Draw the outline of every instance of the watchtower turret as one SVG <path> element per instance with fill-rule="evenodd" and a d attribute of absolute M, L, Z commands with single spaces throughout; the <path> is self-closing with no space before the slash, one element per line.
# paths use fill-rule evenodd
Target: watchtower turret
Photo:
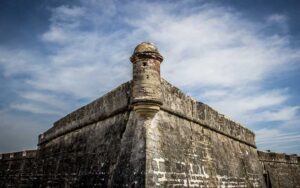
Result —
<path fill-rule="evenodd" d="M 136 47 L 133 54 L 130 59 L 133 65 L 132 95 L 132 104 L 135 111 L 139 112 L 143 115 L 147 115 L 154 114 L 159 110 L 162 104 L 161 93 L 161 84 L 160 69 L 160 65 L 163 60 L 163 58 L 158 51 L 154 44 L 146 42 L 143 42 Z"/>

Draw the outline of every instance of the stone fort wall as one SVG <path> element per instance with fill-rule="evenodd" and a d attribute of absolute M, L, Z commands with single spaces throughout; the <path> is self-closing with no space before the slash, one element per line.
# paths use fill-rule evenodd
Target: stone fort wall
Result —
<path fill-rule="evenodd" d="M 206 105 L 198 102 L 185 95 L 181 91 L 162 80 L 163 105 L 157 115 L 147 125 L 130 107 L 131 82 L 125 83 L 113 91 L 85 106 L 69 114 L 55 123 L 53 127 L 39 136 L 38 150 L 32 153 L 29 164 L 27 158 L 21 157 L 18 162 L 7 157 L 10 153 L 2 156 L 1 163 L 1 184 L 7 186 L 20 185 L 18 173 L 22 171 L 23 176 L 31 181 L 23 181 L 23 185 L 39 187 L 64 187 L 97 186 L 102 187 L 119 186 L 124 187 L 128 186 L 145 187 L 172 185 L 195 187 L 204 186 L 216 186 L 233 185 L 238 186 L 250 184 L 259 186 L 261 180 L 259 175 L 261 171 L 257 166 L 257 158 L 253 133 L 240 125 L 229 120 Z M 9 174 L 10 180 L 5 179 Z M 237 155 L 233 158 L 230 154 Z M 27 164 L 22 167 L 21 163 Z"/>
<path fill-rule="evenodd" d="M 163 80 L 162 81 L 163 105 L 148 128 L 146 143 L 147 163 L 147 174 L 146 179 L 148 187 L 164 187 L 168 186 L 179 187 L 264 187 L 263 173 L 258 158 L 254 140 L 254 135 L 251 131 L 236 123 L 226 118 L 208 106 L 193 99 L 183 94 L 180 90 Z"/>
<path fill-rule="evenodd" d="M 55 123 L 53 127 L 44 133 L 39 138 L 39 142 L 37 151 L 33 151 L 25 157 L 21 156 L 22 152 L 1 155 L 0 166 L 1 171 L 0 178 L 0 187 L 107 187 L 140 187 L 144 186 L 145 158 L 144 147 L 144 137 L 141 131 L 141 126 L 136 126 L 137 124 L 134 112 L 130 112 L 128 103 L 130 98 L 131 86 L 129 81 L 116 89 L 91 103 L 71 113 Z M 137 142 L 141 147 L 136 147 Z M 21 174 L 24 178 L 20 179 Z"/>
<path fill-rule="evenodd" d="M 17 152 L 0 154 L 0 187 L 32 187 L 35 177 L 35 169 L 37 168 L 36 163 L 36 150 L 27 150 L 25 151 Z"/>
<path fill-rule="evenodd" d="M 259 151 L 258 156 L 263 168 L 264 176 L 265 179 L 267 184 L 271 186 L 268 187 L 277 188 L 288 188 L 292 187 L 296 188 L 300 187 L 300 156 L 294 155 L 288 155 L 283 153 L 265 152 Z"/>

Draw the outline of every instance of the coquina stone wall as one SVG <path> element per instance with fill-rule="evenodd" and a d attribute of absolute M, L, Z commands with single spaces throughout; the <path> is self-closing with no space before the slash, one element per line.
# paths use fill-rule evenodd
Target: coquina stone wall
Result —
<path fill-rule="evenodd" d="M 299 157 L 273 153 L 257 152 L 255 145 L 255 138 L 252 132 L 239 124 L 232 121 L 217 112 L 208 106 L 185 95 L 178 89 L 162 79 L 163 105 L 153 118 L 145 119 L 135 112 L 130 105 L 131 82 L 125 83 L 113 91 L 57 121 L 51 129 L 40 135 L 38 149 L 34 150 L 3 154 L 0 155 L 0 187 L 266 187 L 266 182 L 273 187 L 299 187 Z"/>
<path fill-rule="evenodd" d="M 263 168 L 264 173 L 264 177 L 268 186 L 268 187 L 277 188 L 299 188 L 300 186 L 300 157 L 296 155 L 288 155 L 283 153 L 265 152 L 259 151 L 258 154 L 259 159 Z"/>
<path fill-rule="evenodd" d="M 122 85 L 113 91 L 85 106 L 71 113 L 55 123 L 53 127 L 39 136 L 38 150 L 31 153 L 24 157 L 21 152 L 10 154 L 2 154 L 0 162 L 0 183 L 1 187 L 144 187 L 145 159 L 145 139 L 143 125 L 137 120 L 135 112 L 130 110 L 129 106 L 131 87 L 130 82 Z"/>
<path fill-rule="evenodd" d="M 129 106 L 131 86 L 128 82 L 90 104 L 83 107 L 68 115 L 55 123 L 53 128 L 49 130 L 40 136 L 39 147 L 37 155 L 37 165 L 41 168 L 38 168 L 37 174 L 39 182 L 37 183 L 42 187 L 58 187 L 62 185 L 66 187 L 131 187 L 144 185 L 144 166 L 145 161 L 144 144 L 144 137 L 141 132 L 142 126 L 138 126 L 136 120 L 134 112 L 130 111 Z"/>
<path fill-rule="evenodd" d="M 36 167 L 37 169 L 36 162 L 36 150 L 25 150 L 27 151 L 16 152 L 10 153 L 0 154 L 0 187 L 33 187 L 35 179 L 35 174 L 34 174 Z"/>
<path fill-rule="evenodd" d="M 148 126 L 147 130 L 146 147 L 147 167 L 146 183 L 147 187 L 265 187 L 262 169 L 258 158 L 254 140 L 254 134 L 249 130 L 223 116 L 204 104 L 200 103 L 185 95 L 178 89 L 163 80 L 162 82 L 163 98 L 163 106 Z"/>

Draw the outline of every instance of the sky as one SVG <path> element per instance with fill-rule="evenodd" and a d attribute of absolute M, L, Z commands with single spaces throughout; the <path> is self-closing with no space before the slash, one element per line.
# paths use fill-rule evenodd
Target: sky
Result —
<path fill-rule="evenodd" d="M 36 148 L 38 135 L 50 128 L 54 122 L 70 112 L 90 102 L 123 83 L 131 79 L 132 66 L 129 60 L 135 46 L 144 41 L 153 42 L 165 58 L 161 66 L 161 76 L 194 98 L 209 105 L 221 113 L 247 127 L 255 132 L 258 149 L 293 154 L 300 154 L 300 64 L 300 1 L 254 0 L 201 1 L 197 0 L 175 1 L 133 1 L 77 0 L 72 1 L 56 0 L 20 0 L 16 1 L 0 0 L 0 152 L 8 152 Z"/>

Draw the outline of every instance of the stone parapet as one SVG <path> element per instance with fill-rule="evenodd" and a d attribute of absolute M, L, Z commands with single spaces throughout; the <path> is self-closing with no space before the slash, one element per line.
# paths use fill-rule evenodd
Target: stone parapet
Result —
<path fill-rule="evenodd" d="M 260 161 L 265 162 L 283 163 L 294 164 L 299 164 L 300 166 L 300 156 L 295 155 L 297 154 L 290 155 L 283 153 L 268 152 L 258 151 L 258 156 Z"/>
<path fill-rule="evenodd" d="M 264 178 L 267 185 L 267 187 L 278 188 L 289 188 L 293 187 L 298 188 L 300 187 L 300 157 L 295 154 L 291 155 L 290 155 L 283 153 L 268 152 L 258 151 L 258 158 L 261 163 L 262 169 L 263 167 Z"/>
<path fill-rule="evenodd" d="M 35 158 L 36 156 L 36 154 L 37 150 L 25 150 L 23 151 L 7 153 L 4 153 L 0 154 L 0 160 L 4 161 L 17 160 L 24 159 Z"/>
<path fill-rule="evenodd" d="M 197 101 L 194 99 L 186 95 L 181 91 L 177 88 L 173 86 L 166 81 L 162 79 L 162 83 L 163 105 L 161 109 L 173 114 L 194 122 L 207 128 L 236 140 L 253 147 L 256 147 L 255 142 L 255 134 L 251 131 L 240 124 L 233 121 L 218 112 L 207 105 Z"/>
<path fill-rule="evenodd" d="M 82 127 L 104 119 L 108 118 L 117 114 L 128 110 L 129 103 L 130 99 L 130 91 L 131 83 L 127 82 L 118 87 L 112 91 L 103 96 L 96 100 L 72 112 L 66 116 L 55 122 L 53 127 L 48 130 L 44 133 L 39 136 L 39 145 L 47 142 L 57 137 L 78 129 Z"/>

